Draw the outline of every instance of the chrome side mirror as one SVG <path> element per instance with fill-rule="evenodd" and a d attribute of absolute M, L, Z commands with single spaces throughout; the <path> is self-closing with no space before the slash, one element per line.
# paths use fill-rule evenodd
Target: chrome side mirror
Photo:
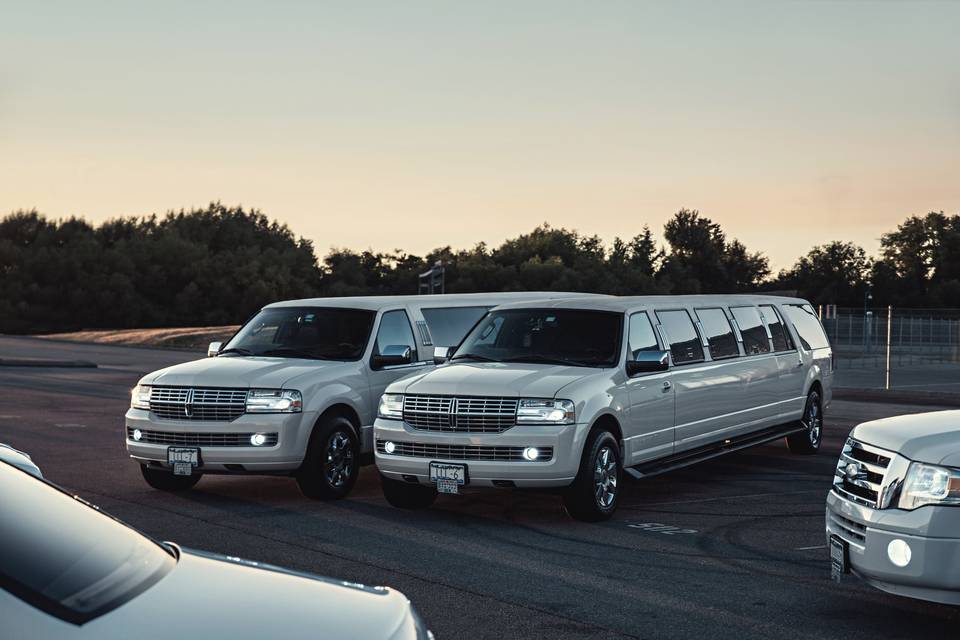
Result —
<path fill-rule="evenodd" d="M 434 347 L 433 361 L 436 366 L 444 363 L 452 356 L 455 351 L 455 347 Z"/>
<path fill-rule="evenodd" d="M 207 356 L 210 357 L 214 357 L 218 355 L 224 343 L 217 341 L 210 343 L 208 347 Z"/>
<path fill-rule="evenodd" d="M 374 355 L 372 359 L 372 364 L 374 368 L 378 368 L 408 364 L 412 363 L 412 351 L 410 347 L 406 345 L 389 345 L 384 348 L 382 353 Z"/>
<path fill-rule="evenodd" d="M 629 377 L 635 375 L 642 373 L 661 372 L 669 369 L 669 351 L 651 350 L 649 351 L 641 351 L 636 354 L 633 359 L 626 361 L 626 371 Z"/>

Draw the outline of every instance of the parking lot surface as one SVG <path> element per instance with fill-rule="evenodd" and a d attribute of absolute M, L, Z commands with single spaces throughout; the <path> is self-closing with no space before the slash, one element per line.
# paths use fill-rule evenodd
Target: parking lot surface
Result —
<path fill-rule="evenodd" d="M 200 354 L 40 341 L 32 339 L 0 337 L 0 353 L 10 356 L 84 359 L 98 362 L 98 369 L 22 368 L 0 367 L 0 440 L 30 453 L 48 478 L 151 535 L 189 547 L 224 553 L 358 582 L 390 585 L 408 594 L 439 638 L 831 638 L 856 639 L 957 637 L 960 609 L 892 597 L 851 579 L 839 586 L 831 582 L 824 536 L 824 501 L 843 438 L 857 422 L 885 416 L 926 411 L 932 407 L 837 401 L 828 409 L 824 446 L 817 457 L 792 456 L 780 441 L 641 482 L 627 480 L 619 511 L 612 520 L 599 524 L 577 523 L 563 514 L 558 496 L 539 492 L 472 492 L 460 497 L 441 497 L 430 511 L 410 512 L 393 509 L 382 499 L 375 467 L 365 467 L 352 497 L 335 503 L 314 502 L 303 498 L 290 478 L 206 477 L 189 493 L 167 494 L 148 488 L 124 449 L 123 418 L 131 388 L 141 374 Z"/>

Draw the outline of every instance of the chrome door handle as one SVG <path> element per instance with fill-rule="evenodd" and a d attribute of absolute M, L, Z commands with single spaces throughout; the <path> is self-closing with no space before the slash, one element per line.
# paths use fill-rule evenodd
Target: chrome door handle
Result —
<path fill-rule="evenodd" d="M 672 387 L 672 383 L 669 381 L 664 381 L 662 387 L 663 392 L 668 392 Z"/>

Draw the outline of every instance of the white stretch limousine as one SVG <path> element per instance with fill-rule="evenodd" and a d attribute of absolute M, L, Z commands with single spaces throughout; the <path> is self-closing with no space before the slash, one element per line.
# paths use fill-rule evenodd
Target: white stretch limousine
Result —
<path fill-rule="evenodd" d="M 434 368 L 434 346 L 455 346 L 490 307 L 507 302 L 581 296 L 585 294 L 523 292 L 509 293 L 309 299 L 280 302 L 265 306 L 224 345 L 212 343 L 206 358 L 156 371 L 143 377 L 133 392 L 126 418 L 126 447 L 149 485 L 162 490 L 186 490 L 206 474 L 293 474 L 304 494 L 316 498 L 338 498 L 348 494 L 356 480 L 362 453 L 372 462 L 372 426 L 379 397 L 388 384 L 409 373 Z"/>
<path fill-rule="evenodd" d="M 715 295 L 568 299 L 539 303 L 508 304 L 495 308 L 477 324 L 445 365 L 392 383 L 382 397 L 375 427 L 376 458 L 386 499 L 397 507 L 416 508 L 430 505 L 438 492 L 457 493 L 462 485 L 505 487 L 554 487 L 563 489 L 565 506 L 572 516 L 586 520 L 606 519 L 616 510 L 623 468 L 638 478 L 785 436 L 791 452 L 814 454 L 820 446 L 824 410 L 831 400 L 832 351 L 814 309 L 803 299 L 753 295 Z"/>

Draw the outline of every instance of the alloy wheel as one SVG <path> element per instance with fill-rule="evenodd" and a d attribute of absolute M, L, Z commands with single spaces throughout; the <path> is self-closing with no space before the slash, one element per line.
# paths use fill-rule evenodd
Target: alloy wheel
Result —
<path fill-rule="evenodd" d="M 336 431 L 331 435 L 326 448 L 326 458 L 324 463 L 326 480 L 331 487 L 338 488 L 344 485 L 353 473 L 354 459 L 354 454 L 349 436 L 342 431 Z"/>
<path fill-rule="evenodd" d="M 598 506 L 604 509 L 609 509 L 613 504 L 616 498 L 618 478 L 618 466 L 615 453 L 609 446 L 603 446 L 597 454 L 594 472 L 594 482 L 595 496 Z"/>

